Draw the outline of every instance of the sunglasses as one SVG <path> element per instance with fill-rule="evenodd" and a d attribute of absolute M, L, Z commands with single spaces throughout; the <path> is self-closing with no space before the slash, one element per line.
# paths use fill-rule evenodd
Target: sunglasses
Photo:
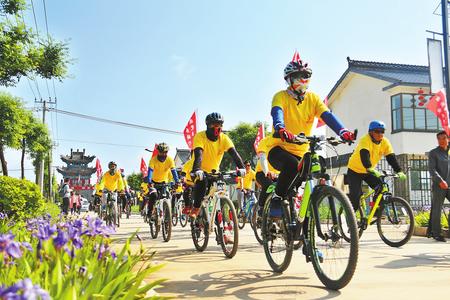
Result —
<path fill-rule="evenodd" d="M 251 165 L 250 164 L 246 164 L 245 166 L 250 167 Z"/>
<path fill-rule="evenodd" d="M 292 74 L 291 77 L 292 80 L 309 79 L 311 77 L 311 73 L 307 72 L 299 72 Z"/>
<path fill-rule="evenodd" d="M 384 134 L 386 132 L 383 130 L 373 130 L 374 133 L 380 134 Z"/>

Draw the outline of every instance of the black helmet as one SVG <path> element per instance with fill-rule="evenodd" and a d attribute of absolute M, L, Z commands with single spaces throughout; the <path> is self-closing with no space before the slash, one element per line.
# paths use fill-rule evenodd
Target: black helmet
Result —
<path fill-rule="evenodd" d="M 208 114 L 205 121 L 207 126 L 213 123 L 218 123 L 222 124 L 224 123 L 224 119 L 222 115 L 219 113 L 215 112 Z"/>
<path fill-rule="evenodd" d="M 157 147 L 158 152 L 168 152 L 169 150 L 169 146 L 165 143 L 159 143 Z"/>
<path fill-rule="evenodd" d="M 111 166 L 114 165 L 114 170 L 117 166 L 117 165 L 114 161 L 110 161 L 108 164 L 108 168 L 111 169 Z"/>

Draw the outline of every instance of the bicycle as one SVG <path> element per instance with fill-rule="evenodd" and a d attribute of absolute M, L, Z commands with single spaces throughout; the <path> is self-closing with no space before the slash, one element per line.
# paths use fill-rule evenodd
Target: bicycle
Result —
<path fill-rule="evenodd" d="M 185 208 L 184 201 L 181 196 L 180 198 L 176 199 L 175 204 L 173 208 L 172 217 L 172 225 L 175 226 L 177 225 L 179 219 L 180 222 L 180 224 L 183 228 L 187 225 L 188 219 L 188 215 L 184 214 L 183 215 L 184 206 Z"/>
<path fill-rule="evenodd" d="M 191 220 L 191 233 L 194 245 L 197 251 L 201 252 L 205 250 L 208 244 L 210 232 L 214 232 L 216 236 L 216 241 L 221 247 L 224 254 L 227 258 L 231 258 L 235 256 L 238 246 L 238 225 L 236 211 L 226 189 L 225 177 L 230 175 L 214 171 L 211 173 L 205 173 L 205 180 L 207 180 L 207 192 L 202 201 L 200 212 L 196 218 Z"/>
<path fill-rule="evenodd" d="M 106 193 L 106 197 L 107 201 L 106 206 L 106 210 L 104 213 L 104 219 L 107 225 L 111 226 L 115 226 L 119 227 L 120 225 L 120 221 L 117 212 L 116 202 L 116 198 L 117 196 L 115 192 L 109 191 L 105 190 L 107 191 L 103 191 L 103 193 Z"/>
<path fill-rule="evenodd" d="M 150 233 L 152 238 L 155 239 L 157 238 L 159 231 L 162 227 L 163 242 L 168 242 L 171 237 L 172 225 L 171 221 L 170 196 L 169 189 L 168 191 L 169 184 L 165 183 L 155 183 L 154 187 L 156 190 L 158 195 L 154 205 L 154 208 L 148 221 L 150 228 Z"/>
<path fill-rule="evenodd" d="M 414 230 L 414 217 L 412 208 L 406 200 L 402 198 L 393 196 L 389 189 L 389 185 L 385 178 L 398 178 L 398 175 L 383 171 L 383 175 L 380 177 L 381 183 L 378 187 L 363 194 L 360 198 L 360 206 L 356 213 L 358 228 L 360 238 L 369 225 L 377 224 L 377 231 L 384 243 L 392 247 L 399 247 L 407 243 L 410 239 Z M 370 209 L 367 214 L 366 200 L 371 198 L 372 195 L 375 201 L 369 203 Z M 348 242 L 350 238 L 345 228 L 341 228 L 343 236 Z"/>
<path fill-rule="evenodd" d="M 325 144 L 333 147 L 346 142 L 332 138 L 327 138 L 300 134 L 293 139 L 292 143 L 299 144 L 309 143 L 309 152 L 305 153 L 299 164 L 298 172 L 289 187 L 288 198 L 281 201 L 281 217 L 271 216 L 272 201 L 275 185 L 270 186 L 267 191 L 269 195 L 265 203 L 262 219 L 262 229 L 263 245 L 266 258 L 273 271 L 280 273 L 287 269 L 291 261 L 295 243 L 301 243 L 307 262 L 312 262 L 315 273 L 323 284 L 328 288 L 335 290 L 345 287 L 352 278 L 357 264 L 358 254 L 358 235 L 355 216 L 351 204 L 346 195 L 331 185 L 330 176 L 326 173 L 325 160 L 317 153 Z M 340 231 L 338 215 L 339 210 L 344 215 L 351 238 L 349 242 L 344 239 Z M 306 182 L 299 213 L 296 213 L 294 197 L 297 197 L 297 191 L 302 182 Z"/>
<path fill-rule="evenodd" d="M 250 225 L 252 229 L 254 228 L 253 217 L 254 211 L 257 207 L 256 202 L 257 204 L 257 198 L 256 200 L 255 192 L 251 190 L 247 190 L 246 192 L 243 192 L 243 197 L 242 201 L 239 201 L 239 208 L 237 213 L 238 217 L 238 221 L 239 229 L 243 229 L 247 221 L 250 221 Z"/>

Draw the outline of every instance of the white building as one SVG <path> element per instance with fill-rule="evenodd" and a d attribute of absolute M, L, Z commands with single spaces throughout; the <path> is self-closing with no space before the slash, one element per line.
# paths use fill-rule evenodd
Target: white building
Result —
<path fill-rule="evenodd" d="M 358 138 L 367 133 L 370 120 L 383 120 L 387 126 L 385 135 L 391 142 L 401 165 L 408 175 L 408 183 L 395 182 L 394 187 L 394 193 L 410 201 L 412 206 L 418 207 L 430 204 L 430 181 L 425 153 L 437 146 L 435 135 L 441 128 L 437 118 L 432 112 L 426 109 L 426 102 L 430 97 L 429 93 L 430 87 L 429 68 L 425 66 L 372 62 L 351 60 L 347 57 L 348 67 L 328 95 L 328 106 L 349 129 L 358 129 Z M 340 165 L 340 174 L 345 174 L 347 170 L 346 165 L 355 145 L 351 147 L 343 145 L 337 148 L 339 156 L 331 152 L 326 153 L 334 173 Z M 379 165 L 378 169 L 386 169 L 388 165 L 384 159 Z M 419 99 L 419 90 L 423 91 L 424 99 Z M 327 135 L 335 135 L 327 127 Z M 342 183 L 342 177 L 337 181 Z"/>

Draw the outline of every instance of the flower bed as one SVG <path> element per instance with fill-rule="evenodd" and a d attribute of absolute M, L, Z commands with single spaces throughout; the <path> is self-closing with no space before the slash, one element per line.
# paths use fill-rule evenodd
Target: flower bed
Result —
<path fill-rule="evenodd" d="M 142 257 L 148 255 L 141 245 L 140 253 L 132 254 L 130 248 L 130 238 L 119 252 L 115 252 L 110 248 L 111 241 L 109 237 L 114 229 L 105 225 L 100 219 L 89 217 L 82 219 L 65 220 L 61 219 L 53 220 L 49 215 L 44 217 L 16 223 L 1 215 L 0 220 L 0 299 L 51 299 L 136 299 L 161 298 L 157 296 L 147 297 L 147 293 L 163 280 L 158 280 L 148 284 L 143 282 L 144 278 L 161 267 L 147 263 L 140 267 L 136 273 L 132 271 Z"/>

